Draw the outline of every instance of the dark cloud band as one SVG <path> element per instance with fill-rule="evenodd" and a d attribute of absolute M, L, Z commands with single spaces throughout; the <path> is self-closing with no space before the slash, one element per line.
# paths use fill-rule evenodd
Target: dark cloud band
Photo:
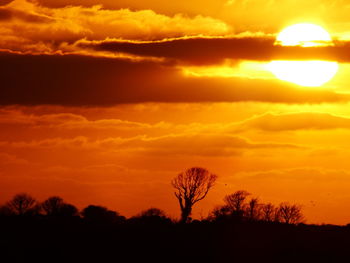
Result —
<path fill-rule="evenodd" d="M 0 105 L 17 104 L 24 104 L 28 105 L 43 104 L 82 105 L 111 105 L 121 103 L 161 102 L 222 102 L 253 101 L 291 103 L 314 103 L 348 101 L 349 97 L 343 94 L 338 94 L 333 91 L 310 89 L 296 89 L 294 86 L 271 80 L 257 80 L 238 78 L 197 78 L 184 76 L 182 72 L 174 67 L 165 65 L 155 62 L 136 62 L 125 60 L 74 55 L 21 55 L 5 53 L 0 53 L 0 66 L 1 92 Z"/>
<path fill-rule="evenodd" d="M 274 46 L 275 39 L 271 38 L 251 38 L 185 38 L 165 41 L 151 42 L 110 41 L 92 42 L 82 42 L 79 46 L 85 48 L 92 48 L 96 50 L 103 51 L 126 53 L 141 56 L 147 56 L 167 58 L 176 60 L 183 63 L 198 64 L 215 64 L 225 59 L 248 60 L 262 61 L 281 60 L 332 60 L 342 62 L 346 62 L 350 61 L 350 44 L 347 42 L 338 42 L 335 46 L 319 47 L 312 47 L 306 48 L 300 47 Z"/>

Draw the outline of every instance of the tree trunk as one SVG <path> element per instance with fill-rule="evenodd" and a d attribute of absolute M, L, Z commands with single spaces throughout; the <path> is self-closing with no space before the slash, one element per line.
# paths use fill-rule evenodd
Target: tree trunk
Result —
<path fill-rule="evenodd" d="M 188 207 L 186 206 L 182 209 L 181 214 L 181 218 L 180 223 L 187 223 L 189 219 L 190 213 L 191 215 L 192 207 Z"/>

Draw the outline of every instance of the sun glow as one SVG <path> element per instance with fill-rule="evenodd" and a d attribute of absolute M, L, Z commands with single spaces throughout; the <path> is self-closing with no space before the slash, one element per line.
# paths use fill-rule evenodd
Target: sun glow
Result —
<path fill-rule="evenodd" d="M 338 71 L 338 63 L 336 62 L 314 60 L 312 61 L 272 61 L 267 65 L 267 69 L 271 71 L 278 79 L 294 83 L 302 86 L 311 87 L 319 87 L 332 79 Z M 313 47 L 324 46 L 328 46 L 333 45 L 332 39 L 328 32 L 318 25 L 302 23 L 290 26 L 285 29 L 277 36 L 276 45 L 289 46 Z"/>
<path fill-rule="evenodd" d="M 305 47 L 324 46 L 328 46 L 333 44 L 330 34 L 324 29 L 320 26 L 312 24 L 302 23 L 290 26 L 286 28 L 281 32 L 279 34 L 276 40 L 276 43 L 285 46 L 300 46 Z"/>
<path fill-rule="evenodd" d="M 273 61 L 268 64 L 267 68 L 274 73 L 274 74 L 278 79 L 294 83 L 302 86 L 309 87 L 318 87 L 324 84 L 334 77 L 338 70 L 338 62 L 332 62 L 320 61 L 316 60 L 314 61 Z"/>

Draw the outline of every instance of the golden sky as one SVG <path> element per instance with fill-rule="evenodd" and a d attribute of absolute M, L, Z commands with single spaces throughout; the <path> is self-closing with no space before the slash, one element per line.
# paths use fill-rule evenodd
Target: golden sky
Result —
<path fill-rule="evenodd" d="M 328 223 L 345 224 L 350 222 L 350 90 L 349 86 L 350 38 L 350 4 L 346 1 L 237 0 L 179 1 L 171 2 L 156 0 L 0 0 L 0 193 L 0 202 L 4 202 L 17 192 L 27 192 L 41 200 L 51 195 L 59 195 L 81 208 L 89 204 L 105 205 L 127 216 L 133 215 L 151 206 L 162 208 L 174 217 L 179 215 L 179 208 L 169 181 L 184 169 L 194 166 L 203 166 L 219 176 L 218 182 L 208 197 L 194 208 L 195 217 L 206 216 L 215 205 L 221 204 L 224 196 L 237 190 L 244 189 L 259 197 L 261 201 L 277 203 L 284 201 L 302 204 L 308 223 Z M 304 87 L 277 79 L 266 67 L 272 60 L 329 60 L 338 63 L 339 69 L 334 78 L 319 87 Z M 321 26 L 331 34 L 334 45 L 304 48 L 275 45 L 275 38 L 282 29 L 296 23 L 313 23 Z"/>

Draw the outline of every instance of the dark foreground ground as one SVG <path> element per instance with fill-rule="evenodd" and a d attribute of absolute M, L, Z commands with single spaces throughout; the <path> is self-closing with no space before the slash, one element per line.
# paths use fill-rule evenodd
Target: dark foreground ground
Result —
<path fill-rule="evenodd" d="M 156 220 L 126 221 L 122 223 L 88 222 L 79 218 L 59 219 L 10 217 L 0 219 L 0 262 L 50 262 L 350 262 L 350 227 L 301 225 L 297 226 L 262 222 L 195 222 L 185 225 L 175 224 L 168 221 Z"/>

